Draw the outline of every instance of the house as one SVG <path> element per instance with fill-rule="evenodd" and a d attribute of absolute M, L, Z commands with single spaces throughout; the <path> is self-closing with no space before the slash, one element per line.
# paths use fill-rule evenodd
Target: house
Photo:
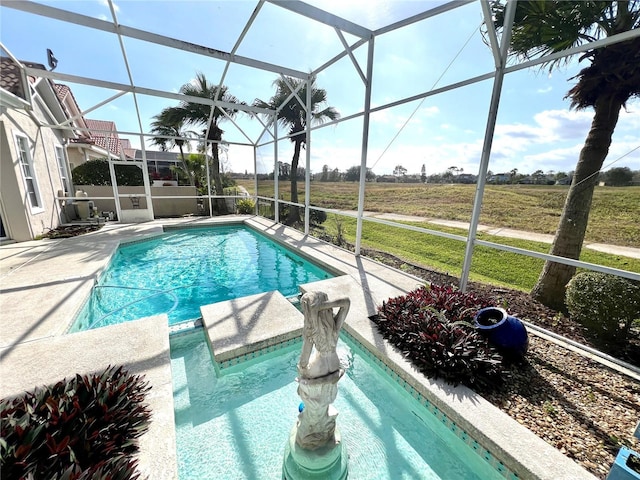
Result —
<path fill-rule="evenodd" d="M 476 183 L 477 179 L 477 176 L 472 174 L 460 174 L 455 177 L 455 181 L 456 183 L 467 184 L 472 184 Z"/>
<path fill-rule="evenodd" d="M 501 184 L 510 183 L 511 179 L 511 173 L 498 173 L 493 175 L 492 175 L 487 179 L 488 183 L 497 184 Z"/>
<path fill-rule="evenodd" d="M 180 167 L 181 163 L 178 153 L 166 151 L 159 151 L 145 150 L 145 154 L 149 176 L 153 181 L 155 186 L 159 186 L 168 181 L 177 182 L 177 176 L 171 167 Z M 133 158 L 140 161 L 143 161 L 143 151 L 136 148 L 133 152 Z"/>
<path fill-rule="evenodd" d="M 76 167 L 90 160 L 107 157 L 126 158 L 131 158 L 133 150 L 127 139 L 120 139 L 116 131 L 116 127 L 114 122 L 98 120 L 85 119 L 72 91 L 66 84 L 54 84 L 55 91 L 69 118 L 68 122 L 74 129 L 75 135 L 70 138 L 66 148 L 71 171 Z M 110 134 L 105 131 L 114 132 Z M 99 131 L 90 131 L 94 129 Z"/>
<path fill-rule="evenodd" d="M 53 82 L 47 79 L 26 75 L 16 59 L 2 55 L 0 59 L 0 228 L 3 240 L 25 241 L 34 239 L 59 225 L 64 219 L 63 206 L 64 202 L 57 199 L 72 190 L 69 165 L 65 146 L 75 134 L 68 129 L 52 127 L 69 119 L 59 99 Z M 45 70 L 44 65 L 28 62 L 21 62 L 31 68 Z"/>
<path fill-rule="evenodd" d="M 134 159 L 135 149 L 132 149 L 128 139 L 121 139 L 118 134 L 116 125 L 113 121 L 85 119 L 87 125 L 91 130 L 91 138 L 96 145 L 104 150 L 109 152 L 112 158 L 118 158 L 122 160 Z"/>
<path fill-rule="evenodd" d="M 397 178 L 396 176 L 390 175 L 381 175 L 376 178 L 376 182 L 385 183 L 396 183 L 398 179 Z"/>

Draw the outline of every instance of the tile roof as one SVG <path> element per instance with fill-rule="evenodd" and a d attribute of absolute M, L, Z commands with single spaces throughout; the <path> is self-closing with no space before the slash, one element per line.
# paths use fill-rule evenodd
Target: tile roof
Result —
<path fill-rule="evenodd" d="M 64 84 L 53 83 L 58 98 L 69 118 L 73 117 L 76 111 L 80 113 L 80 117 L 76 118 L 73 122 L 74 125 L 80 128 L 85 128 L 87 127 L 84 116 L 82 116 L 82 112 L 70 87 Z M 91 136 L 90 132 L 82 131 L 80 130 L 75 133 L 80 137 L 77 142 L 83 143 L 86 141 L 90 141 Z M 69 111 L 69 107 L 71 107 L 71 111 Z"/>
<path fill-rule="evenodd" d="M 21 79 L 20 69 L 16 63 L 9 57 L 0 57 L 0 87 L 21 98 L 25 99 L 25 96 Z"/>
<path fill-rule="evenodd" d="M 135 152 L 128 139 L 120 139 L 117 133 L 117 127 L 113 121 L 83 119 L 88 129 L 97 131 L 85 132 L 80 135 L 85 138 L 77 140 L 86 140 L 119 156 L 124 155 L 129 158 L 134 158 Z M 0 56 L 0 87 L 21 98 L 25 99 L 24 88 L 18 64 L 8 57 Z M 69 114 L 65 105 L 65 99 L 70 95 L 72 101 L 78 106 L 72 91 L 67 85 L 51 82 L 52 86 L 61 105 L 67 115 Z M 21 61 L 25 66 L 45 70 L 44 65 L 36 63 Z M 31 75 L 28 80 L 33 81 Z"/>
<path fill-rule="evenodd" d="M 58 97 L 61 102 L 62 104 L 67 96 L 67 95 L 71 94 L 72 98 L 71 90 L 67 85 L 54 83 L 54 88 Z M 77 106 L 77 101 L 76 104 Z"/>
<path fill-rule="evenodd" d="M 91 129 L 91 137 L 95 142 L 95 144 L 119 156 L 123 154 L 128 157 L 127 150 L 131 150 L 131 146 L 128 139 L 120 139 L 117 133 L 117 129 L 115 124 L 113 121 L 85 119 L 88 128 Z M 99 131 L 92 131 L 94 130 L 101 130 Z"/>
<path fill-rule="evenodd" d="M 20 67 L 11 58 L 0 56 L 0 86 L 6 90 L 21 98 L 25 98 L 24 89 L 24 85 L 22 85 L 22 78 L 20 74 Z M 41 63 L 27 62 L 20 60 L 24 66 L 41 70 L 47 70 Z M 29 75 L 29 81 L 34 82 L 35 78 Z"/>

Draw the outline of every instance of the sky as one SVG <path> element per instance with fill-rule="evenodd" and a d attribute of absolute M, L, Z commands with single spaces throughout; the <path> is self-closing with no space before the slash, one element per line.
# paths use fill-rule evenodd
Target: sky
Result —
<path fill-rule="evenodd" d="M 58 60 L 56 72 L 126 84 L 132 82 L 137 86 L 176 93 L 200 71 L 214 84 L 220 83 L 226 64 L 219 60 L 126 37 L 121 46 L 116 35 L 7 8 L 5 1 L 0 7 L 0 41 L 17 59 L 47 64 L 46 49 L 50 48 Z M 427 174 L 440 173 L 453 166 L 465 173 L 478 173 L 494 79 L 490 79 L 371 114 L 366 165 L 379 175 L 392 173 L 397 164 L 418 175 L 423 164 Z M 591 124 L 593 110 L 575 111 L 564 97 L 575 81 L 570 79 L 586 66 L 574 60 L 552 72 L 535 67 L 505 75 L 488 169 L 496 173 L 517 169 L 519 173 L 566 172 L 573 170 Z M 371 104 L 377 107 L 493 71 L 493 59 L 481 33 L 482 15 L 480 4 L 476 2 L 375 38 Z M 119 24 L 171 37 L 230 53 L 258 2 L 253 0 L 217 1 L 208 0 L 192 1 L 119 0 L 113 4 Z M 266 2 L 235 52 L 240 56 L 305 72 L 315 70 L 343 51 L 341 39 L 333 29 Z M 324 165 L 343 171 L 360 164 L 363 126 L 362 117 L 312 131 L 310 150 L 312 172 L 320 172 Z M 310 4 L 373 30 L 445 3 L 440 1 L 313 0 Z M 128 93 L 86 114 L 87 118 L 115 121 L 119 132 L 148 132 L 152 117 L 177 101 L 152 96 Z M 316 85 L 327 91 L 328 104 L 338 110 L 343 118 L 363 111 L 365 87 L 351 59 L 347 56 L 319 74 Z M 225 170 L 237 172 L 253 172 L 253 147 L 269 140 L 260 122 L 246 114 L 238 114 L 235 125 L 229 121 L 221 122 L 225 140 L 249 145 L 231 144 L 225 155 Z M 615 167 L 640 168 L 640 101 L 635 100 L 622 111 L 603 170 Z M 232 95 L 250 104 L 257 98 L 267 101 L 274 93 L 275 73 L 232 63 L 223 81 Z M 106 0 L 40 1 L 39 3 L 113 22 L 112 12 Z M 119 92 L 115 90 L 67 82 L 82 110 L 91 109 Z M 256 148 L 258 172 L 273 171 L 274 148 L 271 144 Z M 293 154 L 293 144 L 285 138 L 278 143 L 278 160 L 289 163 Z M 366 71 L 367 44 L 352 52 L 362 71 Z M 139 148 L 141 137 L 121 134 Z M 346 43 L 353 44 L 357 38 L 345 32 Z"/>

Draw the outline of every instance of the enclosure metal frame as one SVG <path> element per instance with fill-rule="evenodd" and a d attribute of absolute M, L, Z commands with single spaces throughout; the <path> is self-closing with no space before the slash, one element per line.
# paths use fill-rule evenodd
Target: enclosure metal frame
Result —
<path fill-rule="evenodd" d="M 146 168 L 145 138 L 159 136 L 144 132 L 136 95 L 147 95 L 210 105 L 212 114 L 217 107 L 230 107 L 257 115 L 265 115 L 270 119 L 263 123 L 264 129 L 256 141 L 252 141 L 229 116 L 231 121 L 247 139 L 247 143 L 233 143 L 239 145 L 252 146 L 254 150 L 254 174 L 257 174 L 257 148 L 274 143 L 274 174 L 278 167 L 278 141 L 290 136 L 278 136 L 277 112 L 246 105 L 228 104 L 217 99 L 211 100 L 137 86 L 132 77 L 123 38 L 132 38 L 171 48 L 179 49 L 227 62 L 218 85 L 222 86 L 229 66 L 233 63 L 301 79 L 309 86 L 317 75 L 344 57 L 348 55 L 365 86 L 363 111 L 320 126 L 310 126 L 311 111 L 310 87 L 306 99 L 300 99 L 307 111 L 305 197 L 303 205 L 279 200 L 278 178 L 274 175 L 274 198 L 258 196 L 256 175 L 256 214 L 258 201 L 261 197 L 275 203 L 275 221 L 279 222 L 279 203 L 286 203 L 305 208 L 304 233 L 309 234 L 309 214 L 311 209 L 346 214 L 310 205 L 310 178 L 311 134 L 313 130 L 363 116 L 359 189 L 355 254 L 360 255 L 363 224 L 364 220 L 462 241 L 466 243 L 465 254 L 459 286 L 464 291 L 467 287 L 474 247 L 478 245 L 620 276 L 640 281 L 640 274 L 480 240 L 476 238 L 493 138 L 504 76 L 513 72 L 640 36 L 640 28 L 535 59 L 507 66 L 508 45 L 517 0 L 508 0 L 503 31 L 499 40 L 492 22 L 489 0 L 456 0 L 401 20 L 376 30 L 372 30 L 298 0 L 259 0 L 230 53 L 119 24 L 112 0 L 107 0 L 112 16 L 112 21 L 106 21 L 26 0 L 4 0 L 2 6 L 115 34 L 118 39 L 129 79 L 129 85 L 96 79 L 20 66 L 23 74 L 60 81 L 113 89 L 119 93 L 83 111 L 84 115 L 130 92 L 133 96 L 139 127 L 139 132 L 118 131 L 117 134 L 139 136 Z M 369 135 L 369 120 L 372 113 L 489 79 L 494 79 L 469 230 L 467 237 L 377 219 L 364 217 L 364 197 Z M 494 70 L 465 80 L 398 100 L 375 108 L 371 108 L 371 84 L 373 77 L 374 38 L 471 3 L 480 3 L 494 62 Z M 334 28 L 345 50 L 309 73 L 237 55 L 238 48 L 266 2 Z M 353 54 L 354 50 L 367 44 L 367 64 L 364 72 Z M 72 129 L 70 120 L 56 125 L 42 125 L 60 129 Z M 346 42 L 343 32 L 353 35 L 359 39 L 351 45 Z M 257 143 L 266 131 L 272 139 L 263 143 Z M 145 193 L 149 192 L 148 180 L 145 176 Z M 225 195 L 209 195 L 210 199 Z"/>

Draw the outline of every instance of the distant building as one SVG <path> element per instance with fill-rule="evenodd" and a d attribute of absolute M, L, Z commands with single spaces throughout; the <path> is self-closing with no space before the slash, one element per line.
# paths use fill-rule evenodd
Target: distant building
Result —
<path fill-rule="evenodd" d="M 381 175 L 376 178 L 377 183 L 378 182 L 387 183 L 396 183 L 398 179 L 395 176 L 391 175 Z"/>
<path fill-rule="evenodd" d="M 488 183 L 499 184 L 501 184 L 510 183 L 511 179 L 511 173 L 507 172 L 508 173 L 498 173 L 490 176 L 488 180 L 487 179 Z"/>
<path fill-rule="evenodd" d="M 145 150 L 145 153 L 149 175 L 151 179 L 155 181 L 164 180 L 176 180 L 177 178 L 176 174 L 172 171 L 172 167 L 179 167 L 181 164 L 178 153 L 165 151 L 155 151 Z M 135 149 L 133 152 L 133 158 L 137 160 L 143 160 L 143 152 L 139 149 Z"/>
<path fill-rule="evenodd" d="M 527 176 L 523 177 L 518 180 L 518 184 L 533 184 L 535 183 L 534 179 L 530 176 Z"/>
<path fill-rule="evenodd" d="M 457 183 L 468 184 L 472 184 L 476 183 L 477 179 L 477 176 L 472 174 L 460 174 L 455 177 L 456 184 Z"/>

